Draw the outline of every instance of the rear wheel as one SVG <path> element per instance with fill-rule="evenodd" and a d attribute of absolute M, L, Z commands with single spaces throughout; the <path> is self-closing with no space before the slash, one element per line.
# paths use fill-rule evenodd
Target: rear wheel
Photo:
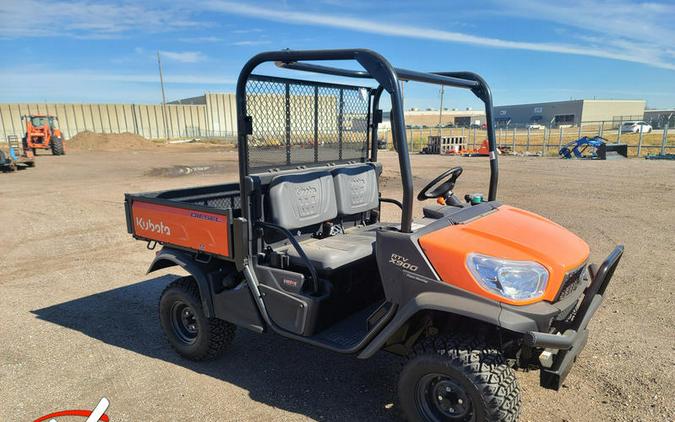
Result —
<path fill-rule="evenodd" d="M 52 154 L 55 155 L 64 155 L 65 153 L 63 142 L 63 139 L 59 137 L 53 137 L 50 139 Z"/>
<path fill-rule="evenodd" d="M 182 356 L 188 359 L 197 361 L 213 359 L 221 355 L 234 340 L 236 328 L 234 324 L 215 318 L 208 318 L 204 315 L 198 289 L 193 277 L 183 277 L 169 284 L 161 295 L 159 307 L 160 322 L 165 335 L 171 346 Z"/>
<path fill-rule="evenodd" d="M 518 385 L 514 373 L 498 350 L 490 347 L 481 339 L 458 335 L 431 337 L 423 340 L 416 345 L 401 373 L 398 386 L 399 398 L 402 410 L 410 421 L 517 421 L 520 411 L 520 398 Z"/>

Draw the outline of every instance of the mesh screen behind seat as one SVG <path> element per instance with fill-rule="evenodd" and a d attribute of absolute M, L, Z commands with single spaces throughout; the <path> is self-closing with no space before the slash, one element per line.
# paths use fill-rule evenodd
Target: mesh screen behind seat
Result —
<path fill-rule="evenodd" d="M 246 110 L 252 121 L 252 132 L 247 139 L 249 174 L 272 168 L 294 168 L 300 165 L 314 165 L 352 161 L 365 162 L 368 157 L 370 88 L 251 75 L 246 86 Z"/>

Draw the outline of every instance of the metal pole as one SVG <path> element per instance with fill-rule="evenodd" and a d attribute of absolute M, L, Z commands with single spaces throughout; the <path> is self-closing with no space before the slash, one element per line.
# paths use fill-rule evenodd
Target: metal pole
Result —
<path fill-rule="evenodd" d="M 546 127 L 544 127 L 543 149 L 543 155 L 546 156 L 547 154 L 548 145 L 548 141 L 549 129 Z"/>
<path fill-rule="evenodd" d="M 285 142 L 286 162 L 287 166 L 291 164 L 291 133 L 290 98 L 290 84 L 286 82 L 285 87 Z M 341 116 L 338 116 L 338 147 L 340 150 L 341 144 L 340 120 Z"/>
<path fill-rule="evenodd" d="M 563 138 L 563 128 L 561 125 L 559 128 L 559 150 L 562 146 Z"/>
<path fill-rule="evenodd" d="M 661 155 L 665 154 L 666 150 L 666 147 L 668 132 L 670 125 L 668 121 L 667 123 L 664 127 L 662 134 L 662 140 L 660 152 Z"/>
<path fill-rule="evenodd" d="M 343 157 L 343 133 L 344 127 L 343 129 L 344 123 L 344 89 L 340 89 L 339 101 L 338 130 L 338 155 L 340 161 Z M 290 119 L 289 124 L 290 126 Z M 288 96 L 288 90 L 287 93 Z M 290 108 L 290 102 L 289 105 Z"/>
<path fill-rule="evenodd" d="M 444 91 L 444 87 L 445 86 L 441 85 L 440 90 L 440 99 L 439 116 L 438 129 L 439 133 L 439 137 L 443 138 L 442 137 L 442 119 L 443 109 Z"/>
<path fill-rule="evenodd" d="M 578 132 L 578 138 L 581 138 L 582 134 L 582 122 L 579 123 Z"/>
<path fill-rule="evenodd" d="M 516 129 L 514 126 L 512 133 L 512 152 L 514 152 L 515 154 L 516 148 Z"/>
<path fill-rule="evenodd" d="M 643 141 L 643 132 L 641 129 L 639 132 L 639 140 L 637 150 L 637 157 L 639 157 L 641 156 L 641 152 Z"/>
<path fill-rule="evenodd" d="M 530 134 L 531 130 L 528 126 L 527 129 L 527 135 L 526 148 L 526 152 L 529 152 L 530 144 Z"/>
<path fill-rule="evenodd" d="M 599 136 L 601 137 L 603 136 L 604 128 L 604 121 L 601 121 L 601 123 L 599 129 Z"/>
<path fill-rule="evenodd" d="M 624 117 L 620 117 L 619 126 L 617 132 L 617 138 L 616 142 L 617 144 L 620 143 L 621 137 L 623 118 Z"/>
<path fill-rule="evenodd" d="M 168 137 L 168 131 L 166 119 L 166 102 L 164 86 L 163 75 L 159 51 L 157 51 L 157 57 L 159 72 L 160 81 L 162 97 L 162 112 L 164 127 L 165 138 Z"/>

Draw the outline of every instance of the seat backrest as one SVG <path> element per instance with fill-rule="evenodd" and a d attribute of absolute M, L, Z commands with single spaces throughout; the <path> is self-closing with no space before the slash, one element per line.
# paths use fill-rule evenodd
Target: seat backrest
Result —
<path fill-rule="evenodd" d="M 377 208 L 379 204 L 379 195 L 377 175 L 375 170 L 371 165 L 365 164 L 352 166 L 342 167 L 332 171 L 337 201 L 337 210 L 340 215 L 352 215 L 368 211 Z"/>
<path fill-rule="evenodd" d="M 270 183 L 269 194 L 270 213 L 272 222 L 289 230 L 301 228 L 310 226 L 337 218 L 337 209 L 333 179 L 330 173 L 323 171 L 297 174 L 280 175 L 273 178 Z"/>

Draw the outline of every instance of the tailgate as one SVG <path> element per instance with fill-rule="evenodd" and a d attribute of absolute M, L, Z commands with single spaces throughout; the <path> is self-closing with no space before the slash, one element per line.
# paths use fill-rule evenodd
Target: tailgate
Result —
<path fill-rule="evenodd" d="M 128 231 L 136 238 L 189 249 L 228 258 L 232 258 L 231 237 L 231 228 L 232 214 L 231 210 L 208 209 L 208 211 L 198 206 L 140 197 L 131 195 L 127 195 L 125 203 Z"/>

